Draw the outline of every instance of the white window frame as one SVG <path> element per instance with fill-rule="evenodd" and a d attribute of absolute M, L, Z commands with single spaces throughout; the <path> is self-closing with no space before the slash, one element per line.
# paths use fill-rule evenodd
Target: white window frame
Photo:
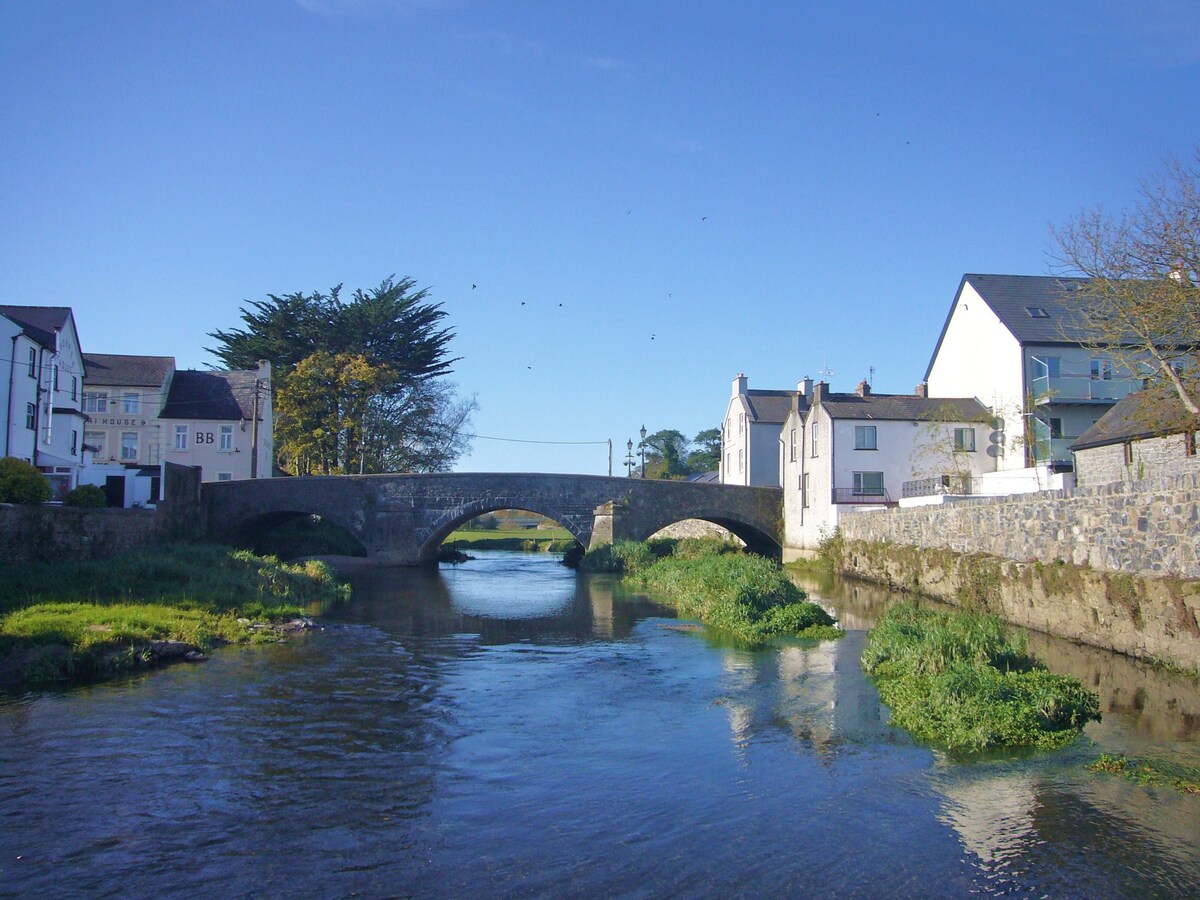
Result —
<path fill-rule="evenodd" d="M 975 429 L 970 427 L 955 427 L 953 435 L 953 448 L 955 452 L 975 452 L 976 448 Z"/>
<path fill-rule="evenodd" d="M 174 450 L 185 452 L 189 450 L 189 426 L 185 424 L 178 424 L 174 426 Z"/>
<path fill-rule="evenodd" d="M 815 422 L 811 426 L 811 457 L 815 458 L 819 456 L 819 423 Z"/>
<path fill-rule="evenodd" d="M 1098 380 L 1109 381 L 1113 380 L 1114 372 L 1113 361 L 1109 358 L 1099 357 L 1095 357 L 1090 360 L 1090 376 L 1091 380 Z"/>
<path fill-rule="evenodd" d="M 136 392 L 125 392 L 122 397 L 122 410 L 124 414 L 140 414 L 140 395 Z"/>
<path fill-rule="evenodd" d="M 217 472 L 217 481 L 230 481 L 234 480 L 232 472 Z"/>
<path fill-rule="evenodd" d="M 220 425 L 218 452 L 233 452 L 234 448 L 234 426 L 230 425 Z"/>
<path fill-rule="evenodd" d="M 854 496 L 882 497 L 886 495 L 884 472 L 865 472 L 855 471 L 853 475 L 853 492 Z M 873 490 L 875 479 L 878 475 L 878 490 Z M 868 486 L 868 476 L 872 484 Z"/>
<path fill-rule="evenodd" d="M 104 452 L 104 446 L 106 442 L 106 431 L 84 431 L 84 443 L 95 448 L 94 453 L 95 457 L 101 457 Z"/>
<path fill-rule="evenodd" d="M 26 402 L 26 428 L 30 430 L 36 430 L 36 405 L 31 402 Z"/>
<path fill-rule="evenodd" d="M 85 390 L 83 394 L 83 404 L 82 411 L 90 413 L 106 413 L 108 410 L 108 395 L 107 391 L 91 391 Z"/>
<path fill-rule="evenodd" d="M 855 425 L 855 449 L 872 451 L 878 449 L 877 438 L 877 427 L 873 425 Z"/>
<path fill-rule="evenodd" d="M 137 461 L 140 450 L 140 436 L 138 432 L 130 432 L 126 431 L 121 433 L 120 457 L 121 461 Z M 132 438 L 132 442 L 127 442 L 126 438 Z"/>

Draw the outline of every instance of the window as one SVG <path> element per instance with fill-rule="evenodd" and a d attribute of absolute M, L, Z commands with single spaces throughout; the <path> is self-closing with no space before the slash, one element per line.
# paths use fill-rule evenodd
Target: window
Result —
<path fill-rule="evenodd" d="M 1196 456 L 1197 454 L 1196 444 L 1197 444 L 1196 438 L 1197 436 L 1195 432 L 1190 432 L 1184 434 L 1184 451 L 1186 456 Z"/>
<path fill-rule="evenodd" d="M 743 473 L 744 469 L 744 450 L 739 449 L 738 454 L 738 471 Z"/>
<path fill-rule="evenodd" d="M 72 401 L 76 401 L 78 398 L 78 380 L 76 376 L 71 376 L 71 397 Z"/>
<path fill-rule="evenodd" d="M 854 495 L 859 496 L 884 496 L 884 474 L 880 472 L 854 472 L 853 476 L 854 480 Z"/>
<path fill-rule="evenodd" d="M 1133 449 L 1132 442 L 1126 441 L 1123 445 L 1124 464 L 1129 467 L 1133 462 Z"/>
<path fill-rule="evenodd" d="M 70 453 L 73 456 L 78 453 L 78 431 L 73 429 L 71 432 Z"/>
<path fill-rule="evenodd" d="M 126 414 L 138 414 L 140 410 L 140 400 L 139 395 L 135 392 L 127 392 L 123 394 L 123 412 Z"/>
<path fill-rule="evenodd" d="M 1093 358 L 1090 362 L 1090 376 L 1092 380 L 1112 380 L 1113 376 L 1113 365 L 1112 360 L 1104 358 Z"/>
<path fill-rule="evenodd" d="M 232 481 L 233 477 L 232 472 L 219 472 L 217 475 L 217 481 Z"/>
<path fill-rule="evenodd" d="M 802 507 L 806 508 L 809 507 L 810 479 L 810 473 L 804 473 L 802 485 Z"/>
<path fill-rule="evenodd" d="M 220 428 L 219 451 L 224 452 L 233 452 L 234 427 L 231 425 L 222 425 Z"/>
<path fill-rule="evenodd" d="M 34 403 L 26 403 L 26 428 L 30 430 L 34 430 L 36 426 L 36 408 Z"/>
<path fill-rule="evenodd" d="M 106 432 L 102 431 L 85 431 L 84 436 L 84 442 L 87 447 L 91 448 L 97 458 L 103 457 Z"/>
<path fill-rule="evenodd" d="M 108 404 L 107 392 L 101 391 L 84 391 L 83 398 L 83 411 L 90 413 L 106 413 Z"/>
<path fill-rule="evenodd" d="M 177 451 L 188 451 L 189 425 L 176 425 L 174 428 L 174 449 Z"/>
<path fill-rule="evenodd" d="M 818 441 L 819 423 L 814 422 L 811 427 L 811 457 L 817 457 L 819 445 Z"/>
<path fill-rule="evenodd" d="M 790 431 L 789 453 L 791 462 L 796 461 L 797 455 L 797 430 L 793 428 Z"/>
<path fill-rule="evenodd" d="M 739 413 L 738 422 L 738 433 L 741 434 L 744 432 L 745 414 L 743 413 Z"/>
<path fill-rule="evenodd" d="M 1063 428 L 1062 419 L 1059 417 L 1051 417 L 1049 420 L 1049 425 L 1050 435 L 1052 439 L 1061 439 L 1063 436 Z"/>
<path fill-rule="evenodd" d="M 855 450 L 877 450 L 877 431 L 876 426 L 855 426 Z"/>
<path fill-rule="evenodd" d="M 955 452 L 974 452 L 976 448 L 975 443 L 975 430 L 972 428 L 955 428 L 953 438 Z"/>
<path fill-rule="evenodd" d="M 1049 314 L 1043 307 L 1031 306 L 1026 306 L 1025 309 L 1028 315 L 1032 318 L 1049 318 Z"/>
<path fill-rule="evenodd" d="M 53 390 L 58 391 L 59 389 L 59 367 L 55 364 L 52 369 L 52 382 Z"/>
<path fill-rule="evenodd" d="M 30 348 L 28 360 L 28 376 L 32 378 L 37 378 L 36 348 Z"/>
<path fill-rule="evenodd" d="M 137 432 L 121 432 L 121 460 L 126 461 L 136 461 L 138 457 L 138 452 L 139 436 Z"/>

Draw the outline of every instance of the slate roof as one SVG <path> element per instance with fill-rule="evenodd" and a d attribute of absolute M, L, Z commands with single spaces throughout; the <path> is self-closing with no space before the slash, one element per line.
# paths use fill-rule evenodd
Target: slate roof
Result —
<path fill-rule="evenodd" d="M 744 395 L 750 408 L 750 417 L 752 422 L 782 424 L 787 418 L 792 408 L 793 400 L 799 396 L 796 390 L 761 390 L 749 389 Z M 807 406 L 807 401 L 801 400 L 800 406 L 802 412 Z"/>
<path fill-rule="evenodd" d="M 1128 441 L 1181 433 L 1191 430 L 1200 430 L 1200 422 L 1190 416 L 1174 391 L 1164 388 L 1150 388 L 1133 392 L 1122 399 L 1073 443 L 1069 448 L 1072 452 Z"/>
<path fill-rule="evenodd" d="M 71 316 L 71 309 L 66 307 L 17 306 L 0 305 L 0 313 L 18 324 L 33 339 L 44 347 L 54 348 L 54 332 L 65 328 Z"/>
<path fill-rule="evenodd" d="M 985 421 L 990 417 L 986 408 L 975 398 L 930 398 L 908 395 L 870 394 L 864 397 L 856 393 L 846 394 L 835 393 L 826 396 L 820 404 L 833 419 L 886 420 L 941 420 L 959 422 Z"/>
<path fill-rule="evenodd" d="M 175 357 L 99 354 L 84 354 L 83 358 L 87 374 L 85 379 L 88 385 L 136 386 L 162 386 L 175 367 Z"/>
<path fill-rule="evenodd" d="M 158 417 L 165 419 L 248 420 L 254 416 L 254 399 L 257 370 L 219 371 L 180 370 L 176 372 L 166 402 Z"/>

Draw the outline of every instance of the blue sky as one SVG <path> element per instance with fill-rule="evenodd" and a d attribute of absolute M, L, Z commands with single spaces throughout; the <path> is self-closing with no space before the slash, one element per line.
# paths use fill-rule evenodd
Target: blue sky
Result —
<path fill-rule="evenodd" d="M 475 0 L 209 0 L 163 3 L 2 0 L 0 13 L 0 303 L 72 306 L 86 352 L 174 355 L 182 368 L 211 366 L 209 331 L 238 325 L 241 307 L 270 293 L 373 286 L 390 274 L 415 278 L 449 314 L 459 391 L 478 398 L 473 449 L 459 470 L 606 473 L 611 439 L 615 473 L 637 428 L 677 428 L 690 436 L 721 421 L 733 376 L 745 371 L 753 388 L 786 388 L 828 369 L 833 390 L 850 390 L 873 369 L 876 392 L 909 392 L 920 379 L 963 273 L 1046 274 L 1051 264 L 1049 226 L 1097 204 L 1117 211 L 1133 203 L 1140 180 L 1200 144 L 1200 6 L 1190 0 L 1013 2 L 486 2 Z"/>

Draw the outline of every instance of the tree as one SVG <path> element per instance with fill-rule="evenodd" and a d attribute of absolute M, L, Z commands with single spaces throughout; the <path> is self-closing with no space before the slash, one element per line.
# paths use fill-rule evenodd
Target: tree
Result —
<path fill-rule="evenodd" d="M 414 280 L 388 278 L 372 291 L 356 290 L 350 302 L 340 300 L 341 285 L 327 293 L 272 295 L 241 310 L 245 328 L 210 333 L 220 344 L 210 351 L 229 368 L 253 368 L 260 358 L 272 361 L 278 434 L 277 455 L 281 467 L 299 474 L 398 471 L 434 471 L 448 468 L 469 448 L 469 421 L 478 404 L 456 397 L 454 386 L 443 379 L 458 359 L 446 356 L 453 331 L 439 326 L 446 314 L 439 305 L 427 302 L 427 290 L 413 290 Z"/>
<path fill-rule="evenodd" d="M 1108 355 L 1120 367 L 1155 384 L 1169 388 L 1193 417 L 1200 417 L 1200 371 L 1197 367 L 1197 350 L 1200 346 L 1200 146 L 1196 147 L 1191 163 L 1169 162 L 1162 173 L 1143 182 L 1136 207 L 1114 218 L 1099 208 L 1083 212 L 1052 233 L 1058 245 L 1057 258 L 1065 273 L 1084 275 L 1088 279 L 1073 295 L 1078 329 L 1086 335 L 1085 344 Z"/>
<path fill-rule="evenodd" d="M 689 454 L 687 458 L 687 466 L 694 475 L 717 470 L 719 468 L 721 452 L 721 428 L 710 428 L 701 431 L 693 438 L 692 443 L 695 448 Z"/>
<path fill-rule="evenodd" d="M 678 429 L 659 430 L 643 439 L 646 447 L 646 478 L 677 479 L 685 477 L 689 472 L 684 462 L 689 444 L 688 440 Z"/>

